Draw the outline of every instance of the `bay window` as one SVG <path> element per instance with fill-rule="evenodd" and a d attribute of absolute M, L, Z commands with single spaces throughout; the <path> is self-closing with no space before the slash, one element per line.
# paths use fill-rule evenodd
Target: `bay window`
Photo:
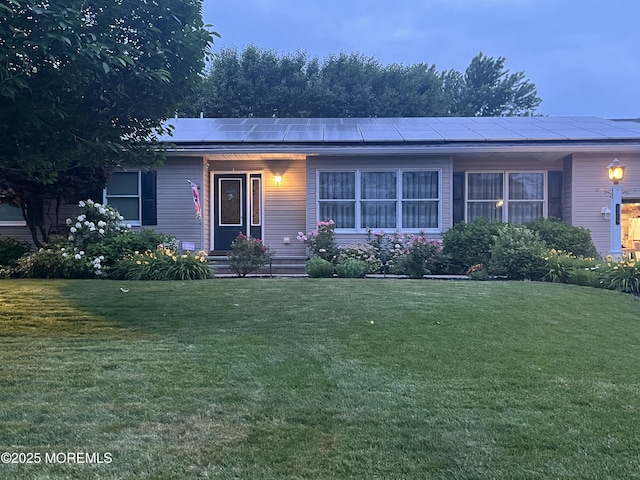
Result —
<path fill-rule="evenodd" d="M 348 229 L 359 231 L 369 228 L 376 229 L 411 231 L 425 230 L 440 231 L 440 172 L 436 170 L 416 170 L 406 171 L 397 169 L 381 171 L 319 171 L 317 176 L 318 196 L 318 220 L 334 219 L 337 229 Z"/>
<path fill-rule="evenodd" d="M 544 217 L 546 213 L 546 176 L 544 172 L 467 172 L 466 218 L 468 222 L 480 217 L 486 218 L 490 220 L 523 223 Z"/>

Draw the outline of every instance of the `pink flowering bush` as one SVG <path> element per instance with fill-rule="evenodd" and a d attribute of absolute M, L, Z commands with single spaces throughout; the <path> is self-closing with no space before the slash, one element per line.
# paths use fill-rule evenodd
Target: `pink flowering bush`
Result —
<path fill-rule="evenodd" d="M 298 232 L 297 239 L 306 244 L 310 253 L 334 264 L 338 261 L 339 250 L 335 240 L 335 222 L 332 220 L 318 222 L 315 229 L 305 234 L 302 232 Z"/>
<path fill-rule="evenodd" d="M 240 232 L 231 245 L 232 250 L 228 257 L 231 270 L 239 277 L 243 277 L 252 272 L 270 263 L 274 252 L 259 239 L 247 236 Z"/>
<path fill-rule="evenodd" d="M 439 240 L 428 239 L 423 233 L 416 235 L 405 235 L 403 244 L 395 244 L 390 261 L 390 271 L 395 274 L 402 275 L 406 275 L 412 278 L 421 278 L 425 275 L 430 274 L 436 266 L 438 259 L 442 253 L 442 242 Z"/>

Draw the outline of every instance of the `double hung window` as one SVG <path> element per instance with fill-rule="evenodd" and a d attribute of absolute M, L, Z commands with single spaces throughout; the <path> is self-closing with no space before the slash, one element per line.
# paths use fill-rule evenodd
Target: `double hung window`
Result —
<path fill-rule="evenodd" d="M 440 227 L 440 170 L 414 170 L 408 171 L 397 169 L 382 171 L 318 171 L 318 220 L 335 220 L 337 229 L 348 229 L 359 231 L 369 228 L 378 229 L 410 231 L 415 230 L 429 230 L 438 231 Z"/>
<path fill-rule="evenodd" d="M 139 171 L 129 171 L 125 172 L 114 172 L 106 188 L 106 203 L 117 209 L 120 214 L 124 217 L 125 222 L 135 225 L 141 225 L 141 183 Z"/>
<path fill-rule="evenodd" d="M 467 177 L 466 199 L 467 211 L 467 222 L 479 217 L 483 217 L 491 220 L 523 223 L 546 216 L 546 176 L 544 172 L 468 172 Z"/>

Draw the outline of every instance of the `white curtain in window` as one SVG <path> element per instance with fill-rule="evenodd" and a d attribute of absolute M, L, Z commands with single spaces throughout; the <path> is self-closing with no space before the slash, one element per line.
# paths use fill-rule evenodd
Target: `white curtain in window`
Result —
<path fill-rule="evenodd" d="M 544 173 L 509 173 L 509 199 L 516 200 L 544 200 Z"/>
<path fill-rule="evenodd" d="M 336 224 L 336 228 L 355 228 L 355 193 L 356 189 L 355 178 L 355 172 L 319 172 L 319 207 L 318 218 L 323 221 L 334 220 Z"/>
<path fill-rule="evenodd" d="M 525 223 L 543 217 L 543 202 L 509 202 L 508 221 L 518 223 Z"/>
<path fill-rule="evenodd" d="M 319 199 L 323 200 L 340 199 L 351 199 L 355 200 L 355 172 L 320 172 L 319 177 Z"/>
<path fill-rule="evenodd" d="M 324 201 L 319 203 L 319 213 L 318 217 L 323 221 L 333 220 L 336 224 L 336 228 L 355 228 L 355 202 L 330 202 Z"/>
<path fill-rule="evenodd" d="M 469 173 L 468 178 L 468 200 L 492 200 L 496 201 L 504 198 L 503 189 L 503 173 Z"/>
<path fill-rule="evenodd" d="M 397 177 L 396 172 L 361 172 L 361 228 L 397 228 Z"/>
<path fill-rule="evenodd" d="M 517 223 L 523 223 L 543 217 L 544 197 L 544 174 L 540 172 L 517 172 L 509 174 L 509 189 L 508 220 Z"/>
<path fill-rule="evenodd" d="M 438 211 L 439 185 L 439 176 L 438 172 L 430 171 L 419 171 L 415 172 L 403 172 L 402 179 L 402 228 L 410 229 L 433 228 L 438 228 Z"/>
<path fill-rule="evenodd" d="M 408 201 L 404 200 L 402 206 L 402 228 L 409 229 L 413 229 L 438 228 L 438 201 Z"/>
<path fill-rule="evenodd" d="M 402 181 L 402 199 L 438 199 L 438 189 L 439 185 L 438 178 L 438 172 L 430 171 L 420 171 L 416 172 L 403 172 Z"/>
<path fill-rule="evenodd" d="M 375 202 L 362 202 L 361 207 L 361 224 L 363 228 L 370 228 L 393 229 L 397 228 L 397 218 L 396 202 L 386 201 L 382 202 L 379 201 Z"/>

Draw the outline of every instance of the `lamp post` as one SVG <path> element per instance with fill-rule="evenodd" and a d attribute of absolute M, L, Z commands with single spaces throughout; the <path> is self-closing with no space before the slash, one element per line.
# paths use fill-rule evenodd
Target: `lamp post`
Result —
<path fill-rule="evenodd" d="M 611 193 L 611 237 L 610 254 L 613 259 L 618 259 L 622 257 L 621 220 L 622 187 L 619 182 L 623 179 L 626 166 L 621 164 L 616 157 L 607 167 L 608 175 L 609 179 L 613 182 Z"/>

